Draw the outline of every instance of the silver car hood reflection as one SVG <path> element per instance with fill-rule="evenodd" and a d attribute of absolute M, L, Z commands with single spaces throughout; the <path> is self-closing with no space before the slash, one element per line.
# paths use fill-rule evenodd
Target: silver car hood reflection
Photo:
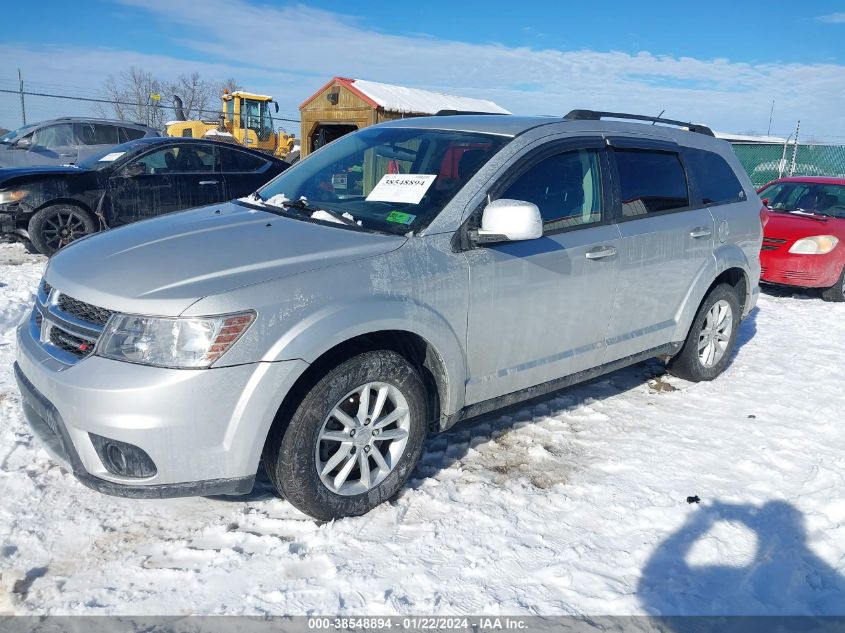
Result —
<path fill-rule="evenodd" d="M 97 306 L 123 312 L 176 316 L 199 299 L 240 287 L 386 253 L 401 246 L 407 238 L 326 225 L 285 217 L 232 202 L 172 214 L 97 234 L 74 243 L 54 255 L 45 277 L 50 285 L 75 298 Z"/>

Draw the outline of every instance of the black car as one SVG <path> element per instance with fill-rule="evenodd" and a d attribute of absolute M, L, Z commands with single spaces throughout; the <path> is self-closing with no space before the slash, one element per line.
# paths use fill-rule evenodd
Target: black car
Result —
<path fill-rule="evenodd" d="M 227 143 L 202 139 L 162 137 L 138 139 L 100 152 L 75 165 L 59 167 L 33 167 L 0 169 L 0 234 L 28 238 L 36 250 L 48 255 L 83 235 L 171 212 L 223 201 L 247 195 L 285 170 L 289 164 L 272 156 Z"/>

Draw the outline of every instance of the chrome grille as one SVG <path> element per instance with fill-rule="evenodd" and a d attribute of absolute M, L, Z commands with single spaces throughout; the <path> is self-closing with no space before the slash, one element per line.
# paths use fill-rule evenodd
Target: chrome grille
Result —
<path fill-rule="evenodd" d="M 98 325 L 103 327 L 114 312 L 112 311 L 97 307 L 75 299 L 67 295 L 61 294 L 58 299 L 57 304 L 60 310 L 81 320 Z"/>
<path fill-rule="evenodd" d="M 30 320 L 30 333 L 51 356 L 66 364 L 73 364 L 92 354 L 106 324 L 113 312 L 81 301 L 63 294 L 43 281 L 39 286 L 36 302 Z"/>

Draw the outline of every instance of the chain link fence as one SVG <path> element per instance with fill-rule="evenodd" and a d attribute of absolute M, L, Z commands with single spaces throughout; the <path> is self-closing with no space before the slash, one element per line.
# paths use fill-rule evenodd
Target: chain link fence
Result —
<path fill-rule="evenodd" d="M 751 143 L 732 143 L 735 154 L 749 175 L 755 187 L 759 187 L 777 178 L 789 176 L 822 176 L 845 177 L 845 145 L 805 144 L 789 142 L 785 144 Z"/>

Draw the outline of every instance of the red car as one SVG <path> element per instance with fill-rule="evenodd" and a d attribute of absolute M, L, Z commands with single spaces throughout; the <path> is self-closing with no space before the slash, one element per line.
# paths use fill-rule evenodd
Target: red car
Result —
<path fill-rule="evenodd" d="M 829 301 L 845 302 L 845 178 L 794 177 L 775 180 L 757 191 L 764 204 L 764 237 L 760 257 L 762 268 L 761 281 L 774 284 L 823 289 L 822 297 Z"/>

